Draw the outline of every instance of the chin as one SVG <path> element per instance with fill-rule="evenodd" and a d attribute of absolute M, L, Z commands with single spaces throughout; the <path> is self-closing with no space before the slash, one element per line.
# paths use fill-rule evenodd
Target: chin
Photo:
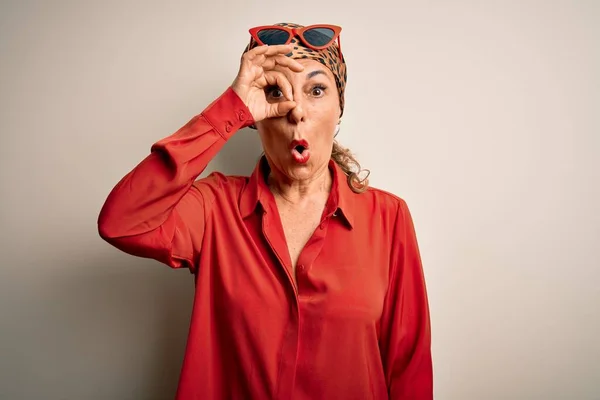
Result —
<path fill-rule="evenodd" d="M 305 180 L 309 178 L 314 174 L 314 170 L 308 165 L 291 165 L 286 168 L 286 173 L 289 178 L 296 180 Z"/>
<path fill-rule="evenodd" d="M 304 157 L 300 157 L 300 155 L 288 152 L 279 152 L 269 155 L 269 152 L 264 152 L 270 164 L 281 173 L 289 179 L 299 181 L 307 180 L 320 173 L 323 168 L 327 168 L 329 157 L 325 157 L 317 152 L 313 150 L 306 153 L 304 153 Z"/>
<path fill-rule="evenodd" d="M 299 163 L 293 159 L 286 160 L 285 170 L 287 175 L 291 178 L 298 180 L 305 180 L 311 178 L 314 174 L 318 173 L 324 164 L 315 158 L 310 158 L 307 162 L 303 163 Z"/>

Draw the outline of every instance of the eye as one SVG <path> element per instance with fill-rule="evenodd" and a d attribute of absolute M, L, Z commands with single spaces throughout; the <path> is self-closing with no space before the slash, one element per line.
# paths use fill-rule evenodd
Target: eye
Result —
<path fill-rule="evenodd" d="M 272 98 L 278 99 L 283 97 L 283 94 L 280 88 L 276 86 L 273 86 L 266 89 L 266 95 Z"/>
<path fill-rule="evenodd" d="M 325 86 L 321 85 L 315 85 L 311 90 L 311 95 L 314 97 L 321 97 L 325 94 L 326 88 Z"/>

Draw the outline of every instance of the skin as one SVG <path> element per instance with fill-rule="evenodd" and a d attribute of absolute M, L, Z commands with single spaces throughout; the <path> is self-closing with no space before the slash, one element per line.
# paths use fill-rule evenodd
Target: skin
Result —
<path fill-rule="evenodd" d="M 328 166 L 333 145 L 335 128 L 339 120 L 340 110 L 339 99 L 333 74 L 329 69 L 316 61 L 307 59 L 295 60 L 284 56 L 292 50 L 292 46 L 260 46 L 243 55 L 238 75 L 232 84 L 232 88 L 246 104 L 254 118 L 271 172 L 268 183 L 275 198 L 288 245 L 293 269 L 302 249 L 318 225 L 331 188 L 332 179 Z M 306 164 L 295 163 L 289 148 L 291 141 L 303 139 L 309 143 L 310 159 Z"/>
<path fill-rule="evenodd" d="M 330 179 L 328 164 L 332 149 L 335 129 L 340 111 L 335 79 L 330 70 L 316 61 L 304 59 L 297 61 L 304 66 L 304 72 L 297 73 L 283 67 L 276 67 L 275 70 L 281 72 L 290 83 L 296 106 L 284 116 L 267 119 L 257 123 L 257 127 L 267 159 L 271 168 L 270 183 L 277 193 L 292 202 L 312 193 L 320 191 L 327 186 Z M 301 139 L 308 141 L 310 150 L 310 160 L 305 164 L 299 164 L 295 162 L 289 149 L 290 142 Z M 285 99 L 279 87 L 267 88 L 266 99 L 270 102 L 277 102 Z"/>

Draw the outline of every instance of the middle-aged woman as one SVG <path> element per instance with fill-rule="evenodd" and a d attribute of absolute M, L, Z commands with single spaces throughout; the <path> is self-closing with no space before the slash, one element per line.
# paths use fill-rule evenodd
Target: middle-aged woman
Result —
<path fill-rule="evenodd" d="M 431 399 L 433 395 L 429 304 L 415 231 L 407 203 L 397 196 L 368 186 L 351 154 L 334 140 L 345 103 L 346 65 L 339 41 L 340 27 L 329 25 L 282 24 L 253 28 L 235 80 L 217 99 L 173 134 L 155 143 L 146 157 L 116 185 L 107 198 L 98 219 L 100 236 L 117 248 L 132 255 L 155 259 L 173 268 L 188 268 L 195 276 L 195 294 L 191 324 L 177 394 L 177 399 Z M 215 172 L 202 179 L 197 178 L 232 135 L 248 125 L 257 128 L 264 153 L 250 177 L 230 176 Z"/>

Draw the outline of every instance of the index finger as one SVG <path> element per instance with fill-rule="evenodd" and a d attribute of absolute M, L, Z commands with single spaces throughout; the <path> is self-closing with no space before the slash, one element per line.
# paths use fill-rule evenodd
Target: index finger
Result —
<path fill-rule="evenodd" d="M 271 57 L 267 58 L 262 64 L 263 69 L 268 70 L 275 68 L 275 66 L 279 65 L 284 67 L 288 67 L 290 69 L 295 72 L 300 72 L 304 70 L 304 66 L 297 61 L 289 57 L 281 55 Z"/>
<path fill-rule="evenodd" d="M 264 45 L 258 46 L 249 51 L 248 54 L 249 58 L 252 59 L 259 55 L 270 56 L 278 54 L 285 54 L 290 53 L 293 49 L 293 44 L 287 45 Z"/>
<path fill-rule="evenodd" d="M 288 80 L 283 73 L 276 71 L 267 71 L 264 75 L 265 80 L 268 85 L 278 86 L 281 90 L 287 100 L 293 101 L 293 92 L 291 84 Z"/>

